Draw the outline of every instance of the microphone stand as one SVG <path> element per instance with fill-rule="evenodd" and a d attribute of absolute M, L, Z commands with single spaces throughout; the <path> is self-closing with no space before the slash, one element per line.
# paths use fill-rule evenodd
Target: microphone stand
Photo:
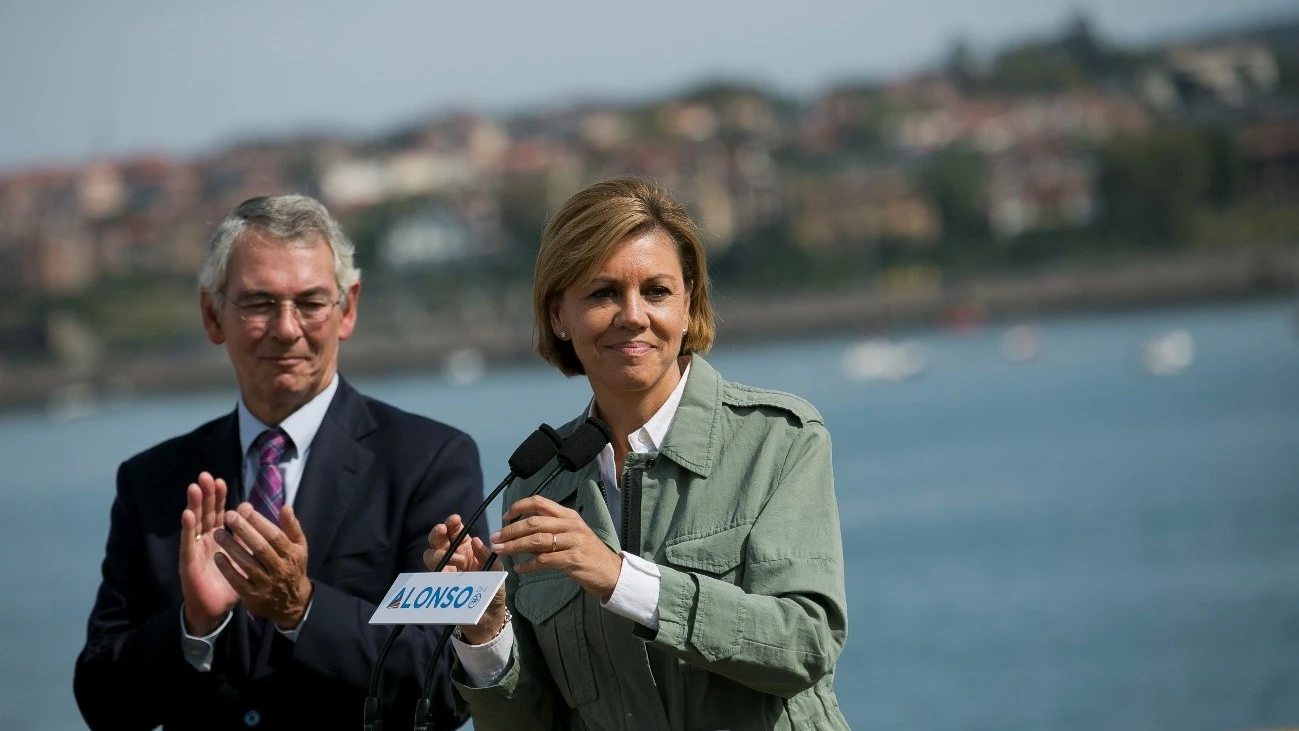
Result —
<path fill-rule="evenodd" d="M 604 438 L 597 449 L 579 461 L 573 459 L 561 448 L 558 458 L 560 462 L 529 495 L 534 497 L 551 484 L 562 471 L 575 471 L 590 461 L 612 440 L 610 429 L 601 421 L 593 417 L 589 417 L 578 429 L 590 428 Z M 414 731 L 430 731 L 430 717 L 432 702 L 434 666 L 454 632 L 454 627 L 442 633 L 428 666 L 422 695 L 416 705 Z M 465 537 L 472 523 L 464 527 L 438 565 L 438 571 L 444 567 L 461 540 Z M 482 570 L 489 570 L 498 555 L 492 551 L 482 566 Z M 501 489 L 497 488 L 487 502 L 491 501 Z M 483 511 L 481 507 L 474 517 L 475 521 Z M 595 446 L 593 442 L 586 446 Z"/>
<path fill-rule="evenodd" d="M 472 527 L 495 498 L 517 477 L 529 477 L 542 467 L 562 445 L 562 440 L 552 427 L 544 423 L 521 444 L 509 461 L 511 468 L 508 474 L 480 505 L 453 541 L 450 548 L 434 570 L 438 572 L 442 571 L 452 556 L 456 547 L 463 541 Z M 383 731 L 382 706 L 378 694 L 378 686 L 382 668 L 390 651 L 406 626 L 398 623 L 392 629 L 378 652 L 372 671 L 368 692 L 363 711 L 363 731 Z M 442 634 L 430 663 L 430 671 L 445 646 L 453 628 L 447 628 Z M 533 457 L 539 453 L 549 452 L 541 464 L 523 464 L 525 458 Z M 420 698 L 420 705 L 430 705 L 425 698 Z M 521 455 L 527 447 L 533 447 L 527 454 Z M 415 715 L 419 716 L 418 706 Z M 553 446 L 554 452 L 549 451 Z"/>
<path fill-rule="evenodd" d="M 434 650 L 426 676 L 423 692 L 416 706 L 414 731 L 430 731 L 430 718 L 434 678 L 433 666 L 441 655 L 454 631 L 455 627 L 450 627 L 448 631 L 443 632 Z M 553 481 L 565 468 L 561 465 L 555 468 L 530 495 L 536 495 Z M 460 541 L 470 527 L 466 526 L 443 558 L 436 570 L 440 571 L 445 565 Z M 483 565 L 483 570 L 488 570 L 498 556 L 493 551 Z"/>

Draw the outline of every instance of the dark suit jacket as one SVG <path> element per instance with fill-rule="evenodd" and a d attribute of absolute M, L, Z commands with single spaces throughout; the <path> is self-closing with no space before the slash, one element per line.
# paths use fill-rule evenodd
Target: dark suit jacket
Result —
<path fill-rule="evenodd" d="M 476 444 L 465 433 L 363 396 L 342 381 L 311 447 L 294 504 L 308 541 L 309 575 L 315 585 L 312 608 L 295 643 L 273 631 L 256 658 L 250 656 L 246 615 L 240 604 L 217 641 L 212 672 L 199 673 L 182 657 L 178 560 L 180 524 L 188 486 L 204 470 L 225 479 L 230 488 L 227 506 L 234 507 L 245 493 L 236 414 L 232 413 L 130 458 L 119 468 L 101 584 L 89 621 L 87 642 L 76 664 L 74 691 L 81 711 L 91 729 L 237 729 L 360 729 L 371 667 L 390 627 L 368 625 L 368 620 L 398 572 L 426 570 L 421 559 L 430 529 L 454 512 L 467 517 L 482 499 L 481 472 Z M 410 727 L 427 666 L 442 627 L 408 627 L 386 658 L 381 692 L 388 729 Z M 459 727 L 448 680 L 449 650 L 439 661 L 433 716 L 439 728 Z"/>

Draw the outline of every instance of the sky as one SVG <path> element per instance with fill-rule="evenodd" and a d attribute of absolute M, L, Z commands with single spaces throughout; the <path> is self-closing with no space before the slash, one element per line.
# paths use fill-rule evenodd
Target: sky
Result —
<path fill-rule="evenodd" d="M 265 0 L 227 2 L 6 0 L 0 8 L 0 173 L 44 165 L 66 165 L 102 157 L 153 153 L 200 154 L 236 140 L 312 130 L 365 136 L 450 109 L 502 112 L 583 99 L 635 99 L 667 94 L 713 78 L 746 79 L 789 94 L 806 95 L 837 81 L 886 77 L 934 63 L 959 35 L 983 49 L 1057 30 L 1075 13 L 1085 11 L 1105 37 L 1127 42 L 1145 41 L 1267 18 L 1299 16 L 1296 0 L 683 0 L 640 3 L 585 0 L 511 3 L 420 0 L 362 2 Z"/>

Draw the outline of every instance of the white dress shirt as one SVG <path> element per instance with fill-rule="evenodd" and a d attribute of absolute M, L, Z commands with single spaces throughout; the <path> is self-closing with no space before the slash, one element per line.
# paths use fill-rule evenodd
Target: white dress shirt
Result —
<path fill-rule="evenodd" d="M 656 631 L 659 623 L 658 601 L 661 581 L 658 565 L 622 550 L 622 567 L 613 593 L 603 606 L 613 612 Z M 453 635 L 452 643 L 471 683 L 477 687 L 487 687 L 495 684 L 508 671 L 514 638 L 512 627 L 508 622 L 497 636 L 483 645 L 469 645 Z M 649 421 L 626 438 L 631 451 L 639 453 L 658 453 L 674 421 L 690 369 L 688 364 L 674 391 Z M 621 540 L 621 515 L 622 497 L 612 444 L 607 444 L 597 458 L 610 515 Z M 596 415 L 594 398 L 588 409 L 588 415 Z"/>
<path fill-rule="evenodd" d="M 284 481 L 285 505 L 292 505 L 297 494 L 303 472 L 315 437 L 338 387 L 339 377 L 336 372 L 329 385 L 319 394 L 287 417 L 278 426 L 286 432 L 291 443 L 280 466 Z M 237 405 L 237 415 L 240 444 L 243 456 L 243 483 L 246 487 L 244 500 L 248 500 L 247 487 L 255 484 L 260 468 L 260 456 L 252 452 L 252 444 L 262 432 L 272 427 L 264 424 L 251 413 L 241 397 Z M 182 646 L 186 660 L 199 671 L 206 672 L 211 670 L 216 639 L 227 626 L 234 612 L 229 612 L 215 631 L 203 638 L 190 635 L 184 621 L 183 605 L 181 610 Z M 276 630 L 292 641 L 296 640 L 310 613 L 310 602 L 297 628 L 285 630 L 276 626 Z"/>

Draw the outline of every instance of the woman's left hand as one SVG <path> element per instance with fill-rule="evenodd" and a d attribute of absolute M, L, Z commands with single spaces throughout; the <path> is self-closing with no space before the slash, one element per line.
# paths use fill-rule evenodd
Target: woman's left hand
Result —
<path fill-rule="evenodd" d="M 514 503 L 503 516 L 505 527 L 491 536 L 492 550 L 501 555 L 534 554 L 532 559 L 515 564 L 514 570 L 520 574 L 544 570 L 560 570 L 579 584 L 583 589 L 605 601 L 612 595 L 622 568 L 622 558 L 599 539 L 577 512 L 540 496 L 531 496 Z M 510 523 L 521 516 L 529 516 Z"/>

